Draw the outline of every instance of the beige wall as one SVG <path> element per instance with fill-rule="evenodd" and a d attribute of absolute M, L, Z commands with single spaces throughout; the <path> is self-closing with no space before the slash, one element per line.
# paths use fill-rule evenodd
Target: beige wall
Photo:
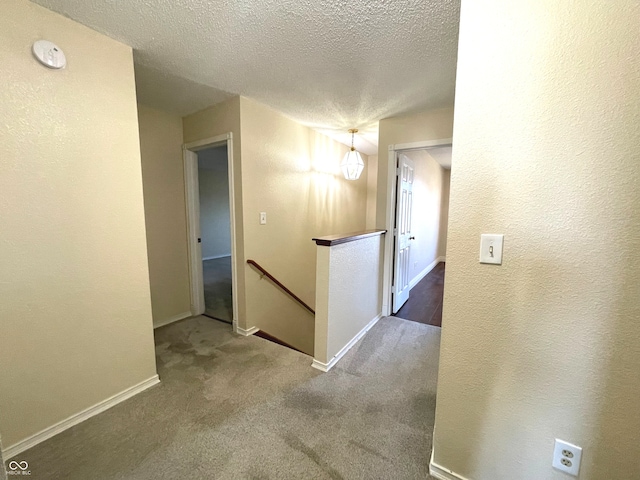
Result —
<path fill-rule="evenodd" d="M 235 235 L 237 256 L 236 261 L 237 282 L 238 287 L 234 294 L 238 304 L 238 313 L 237 326 L 243 329 L 247 329 L 246 316 L 245 283 L 245 266 L 244 243 L 243 214 L 242 182 L 243 174 L 242 164 L 240 116 L 240 97 L 234 97 L 226 101 L 183 118 L 183 138 L 185 143 L 198 141 L 229 133 L 233 135 L 232 144 L 233 148 L 234 192 L 236 227 Z"/>
<path fill-rule="evenodd" d="M 532 0 L 517 2 L 464 0 L 462 5 L 445 297 L 434 445 L 435 463 L 470 479 L 564 479 L 568 476 L 551 468 L 554 437 L 583 446 L 581 480 L 639 479 L 640 385 L 640 256 L 640 67 L 639 2 L 627 0 L 617 2 L 585 1 L 577 9 L 553 0 Z M 478 264 L 479 235 L 483 233 L 505 233 L 503 265 L 495 266 Z"/>
<path fill-rule="evenodd" d="M 389 146 L 401 143 L 410 143 L 451 138 L 453 133 L 453 108 L 444 108 L 401 117 L 395 117 L 384 119 L 379 122 L 379 138 L 376 219 L 378 228 L 385 228 L 386 217 L 388 213 L 387 208 L 391 208 L 387 201 L 388 190 L 387 186 L 389 165 Z"/>
<path fill-rule="evenodd" d="M 419 279 L 421 274 L 440 257 L 445 256 L 445 246 L 441 243 L 446 240 L 446 232 L 441 231 L 446 228 L 446 222 L 448 202 L 443 201 L 449 189 L 448 182 L 450 177 L 442 167 L 430 156 L 426 150 L 417 150 L 403 153 L 413 161 L 415 166 L 413 187 L 412 228 L 412 234 L 415 238 L 411 245 L 409 278 L 413 281 Z"/>
<path fill-rule="evenodd" d="M 241 311 L 238 324 L 242 328 L 257 327 L 308 353 L 313 354 L 313 317 L 246 264 L 248 258 L 261 264 L 311 306 L 315 301 L 315 244 L 310 240 L 315 236 L 349 232 L 365 229 L 367 206 L 367 177 L 363 175 L 358 181 L 350 182 L 342 178 L 338 164 L 349 148 L 295 122 L 276 111 L 244 97 L 236 97 L 223 103 L 183 118 L 184 142 L 191 142 L 233 131 L 236 213 L 237 217 L 239 286 L 237 293 Z M 267 212 L 267 225 L 259 225 L 259 212 Z"/>
<path fill-rule="evenodd" d="M 151 295 L 154 325 L 160 325 L 190 313 L 190 301 L 184 182 L 182 151 L 182 118 L 140 105 L 139 104 L 138 109 L 145 214 Z"/>
<path fill-rule="evenodd" d="M 25 0 L 3 2 L 0 8 L 0 53 L 3 87 L 0 91 L 0 158 L 3 173 L 0 177 L 0 245 L 0 366 L 0 430 L 5 448 L 156 375 L 146 246 L 137 115 L 132 54 L 130 48 Z M 30 51 L 33 41 L 43 38 L 56 42 L 65 52 L 69 66 L 60 72 L 47 69 L 34 60 Z"/>
<path fill-rule="evenodd" d="M 376 213 L 377 191 L 378 160 L 378 155 L 369 155 L 365 168 L 367 176 L 367 193 L 366 216 L 366 229 L 376 229 Z"/>
<path fill-rule="evenodd" d="M 243 97 L 241 103 L 243 187 L 245 256 L 258 262 L 312 307 L 315 302 L 316 249 L 311 237 L 365 229 L 366 213 L 367 179 L 364 175 L 357 181 L 347 181 L 341 175 L 339 165 L 348 147 L 295 122 L 276 111 Z M 246 295 L 248 323 L 259 328 L 309 354 L 313 354 L 314 317 L 266 280 L 262 280 L 252 267 L 246 266 Z M 259 225 L 259 212 L 267 212 L 267 225 Z"/>

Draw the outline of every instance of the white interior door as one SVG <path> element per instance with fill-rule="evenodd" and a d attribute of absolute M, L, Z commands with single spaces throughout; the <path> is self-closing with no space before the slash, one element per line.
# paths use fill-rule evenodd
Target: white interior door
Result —
<path fill-rule="evenodd" d="M 394 232 L 395 249 L 393 291 L 393 313 L 396 313 L 409 298 L 409 280 L 411 249 L 411 242 L 413 238 L 411 234 L 412 202 L 412 190 L 414 179 L 414 162 L 405 155 L 401 153 L 398 157 L 396 207 L 396 220 Z"/>
<path fill-rule="evenodd" d="M 188 149 L 184 149 L 184 164 L 187 207 L 189 268 L 190 274 L 191 306 L 191 311 L 192 315 L 201 315 L 205 310 L 205 305 L 201 240 L 200 213 L 198 167 L 198 160 L 197 153 Z"/>

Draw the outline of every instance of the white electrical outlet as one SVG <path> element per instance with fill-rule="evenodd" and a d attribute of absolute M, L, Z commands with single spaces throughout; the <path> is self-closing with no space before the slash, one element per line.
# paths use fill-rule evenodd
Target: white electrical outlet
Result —
<path fill-rule="evenodd" d="M 555 444 L 552 467 L 574 476 L 578 476 L 580 467 L 582 448 L 559 439 L 555 439 Z"/>

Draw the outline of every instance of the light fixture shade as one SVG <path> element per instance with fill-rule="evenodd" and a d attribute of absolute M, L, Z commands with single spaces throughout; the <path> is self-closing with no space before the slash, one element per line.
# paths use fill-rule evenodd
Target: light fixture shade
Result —
<path fill-rule="evenodd" d="M 364 163 L 360 154 L 355 150 L 349 150 L 341 163 L 341 168 L 343 172 L 345 178 L 349 180 L 357 180 L 360 176 L 364 168 Z"/>

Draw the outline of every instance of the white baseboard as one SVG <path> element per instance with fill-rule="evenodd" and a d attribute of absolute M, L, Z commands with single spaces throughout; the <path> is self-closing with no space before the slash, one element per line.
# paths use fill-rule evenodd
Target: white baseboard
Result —
<path fill-rule="evenodd" d="M 250 328 L 245 330 L 238 326 L 236 326 L 236 333 L 237 333 L 244 336 L 250 336 L 258 332 L 260 330 L 256 327 L 250 327 Z"/>
<path fill-rule="evenodd" d="M 206 257 L 202 257 L 202 261 L 209 260 L 223 258 L 232 256 L 230 255 L 232 254 L 224 254 L 222 255 L 218 255 Z"/>
<path fill-rule="evenodd" d="M 9 459 L 56 435 L 110 408 L 136 395 L 160 382 L 158 375 L 154 376 L 117 394 L 102 401 L 95 405 L 73 415 L 25 439 L 2 450 L 2 455 L 5 460 Z"/>
<path fill-rule="evenodd" d="M 162 320 L 156 324 L 155 322 L 153 328 L 155 329 L 175 322 L 192 316 L 192 315 L 191 311 L 187 311 L 164 320 Z"/>
<path fill-rule="evenodd" d="M 373 319 L 354 337 L 349 341 L 327 364 L 314 359 L 312 363 L 312 367 L 327 373 L 359 340 L 383 317 L 382 312 Z"/>
<path fill-rule="evenodd" d="M 434 477 L 440 480 L 470 480 L 458 474 L 435 463 L 433 459 L 434 453 L 432 449 L 431 457 L 429 467 L 429 474 Z"/>
<path fill-rule="evenodd" d="M 410 281 L 409 288 L 411 289 L 418 283 L 428 274 L 432 271 L 435 266 L 442 262 L 445 262 L 446 257 L 442 256 L 437 258 L 415 277 Z"/>

